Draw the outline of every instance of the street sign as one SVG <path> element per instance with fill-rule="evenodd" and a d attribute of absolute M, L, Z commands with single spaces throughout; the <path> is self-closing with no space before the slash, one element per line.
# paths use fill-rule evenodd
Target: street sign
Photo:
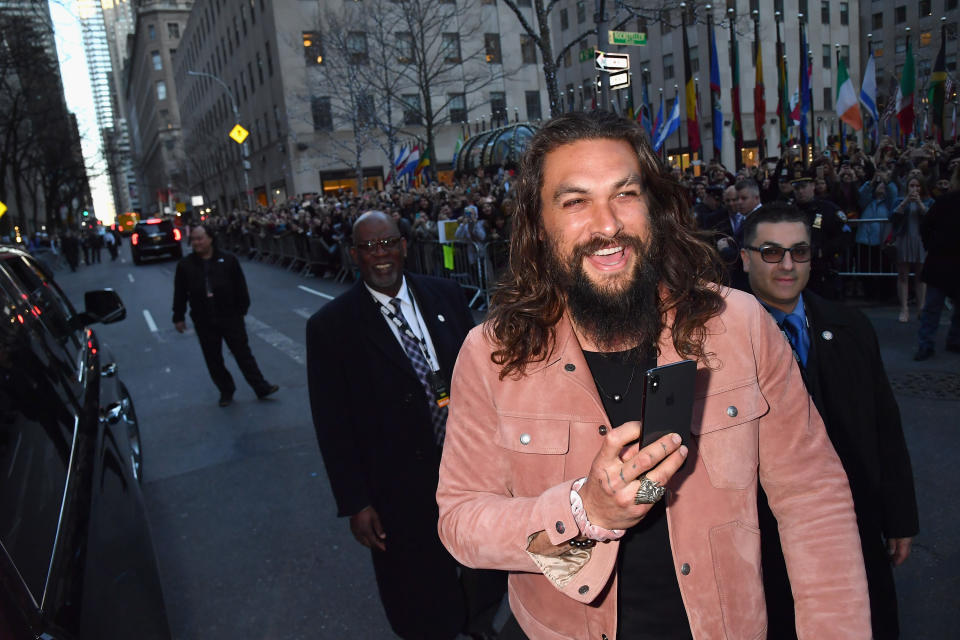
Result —
<path fill-rule="evenodd" d="M 645 46 L 647 42 L 647 34 L 640 32 L 616 31 L 612 30 L 608 32 L 609 44 L 615 45 L 638 46 Z"/>
<path fill-rule="evenodd" d="M 609 77 L 610 88 L 614 90 L 626 89 L 630 87 L 630 75 L 629 71 L 622 71 L 624 72 L 611 73 Z"/>
<path fill-rule="evenodd" d="M 249 132 L 238 123 L 229 133 L 229 137 L 239 144 L 242 144 L 249 134 Z"/>
<path fill-rule="evenodd" d="M 579 51 L 579 62 L 585 62 L 594 57 L 595 53 L 595 49 L 592 47 L 588 47 L 590 48 L 583 49 Z"/>
<path fill-rule="evenodd" d="M 595 62 L 595 70 L 612 72 L 629 70 L 630 66 L 629 59 L 629 54 L 607 53 L 600 51 L 596 51 Z"/>
<path fill-rule="evenodd" d="M 7 206 L 1 201 L 0 202 L 0 218 L 2 218 L 4 214 L 5 214 L 7 210 Z"/>

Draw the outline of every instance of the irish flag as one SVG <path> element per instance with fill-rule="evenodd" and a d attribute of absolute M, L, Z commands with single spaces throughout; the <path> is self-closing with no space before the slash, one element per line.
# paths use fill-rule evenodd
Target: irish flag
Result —
<path fill-rule="evenodd" d="M 855 130 L 860 130 L 863 126 L 858 99 L 858 95 L 848 74 L 845 62 L 841 57 L 838 66 L 838 77 L 837 86 L 839 87 L 836 106 L 837 113 L 840 120 L 846 123 Z"/>

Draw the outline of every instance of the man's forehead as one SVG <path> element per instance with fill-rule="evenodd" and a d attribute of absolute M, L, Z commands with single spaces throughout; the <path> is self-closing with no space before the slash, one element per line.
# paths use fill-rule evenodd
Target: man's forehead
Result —
<path fill-rule="evenodd" d="M 791 246 L 799 242 L 809 241 L 809 234 L 804 223 L 797 221 L 780 221 L 776 222 L 761 222 L 756 226 L 755 237 L 756 244 L 770 244 L 784 246 Z"/>

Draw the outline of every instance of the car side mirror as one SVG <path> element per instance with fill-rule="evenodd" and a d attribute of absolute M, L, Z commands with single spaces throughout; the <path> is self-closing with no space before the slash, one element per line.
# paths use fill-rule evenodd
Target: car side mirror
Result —
<path fill-rule="evenodd" d="M 126 309 L 119 295 L 112 289 L 107 289 L 88 291 L 84 293 L 85 311 L 80 315 L 84 325 L 96 322 L 107 324 L 123 320 L 126 316 Z"/>

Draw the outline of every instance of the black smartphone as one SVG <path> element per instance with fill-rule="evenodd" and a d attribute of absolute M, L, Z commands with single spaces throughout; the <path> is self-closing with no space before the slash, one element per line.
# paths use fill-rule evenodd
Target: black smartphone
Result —
<path fill-rule="evenodd" d="M 678 433 L 685 442 L 689 441 L 692 416 L 696 373 L 696 362 L 692 360 L 684 360 L 657 367 L 646 371 L 642 400 L 643 447 L 668 433 Z"/>

